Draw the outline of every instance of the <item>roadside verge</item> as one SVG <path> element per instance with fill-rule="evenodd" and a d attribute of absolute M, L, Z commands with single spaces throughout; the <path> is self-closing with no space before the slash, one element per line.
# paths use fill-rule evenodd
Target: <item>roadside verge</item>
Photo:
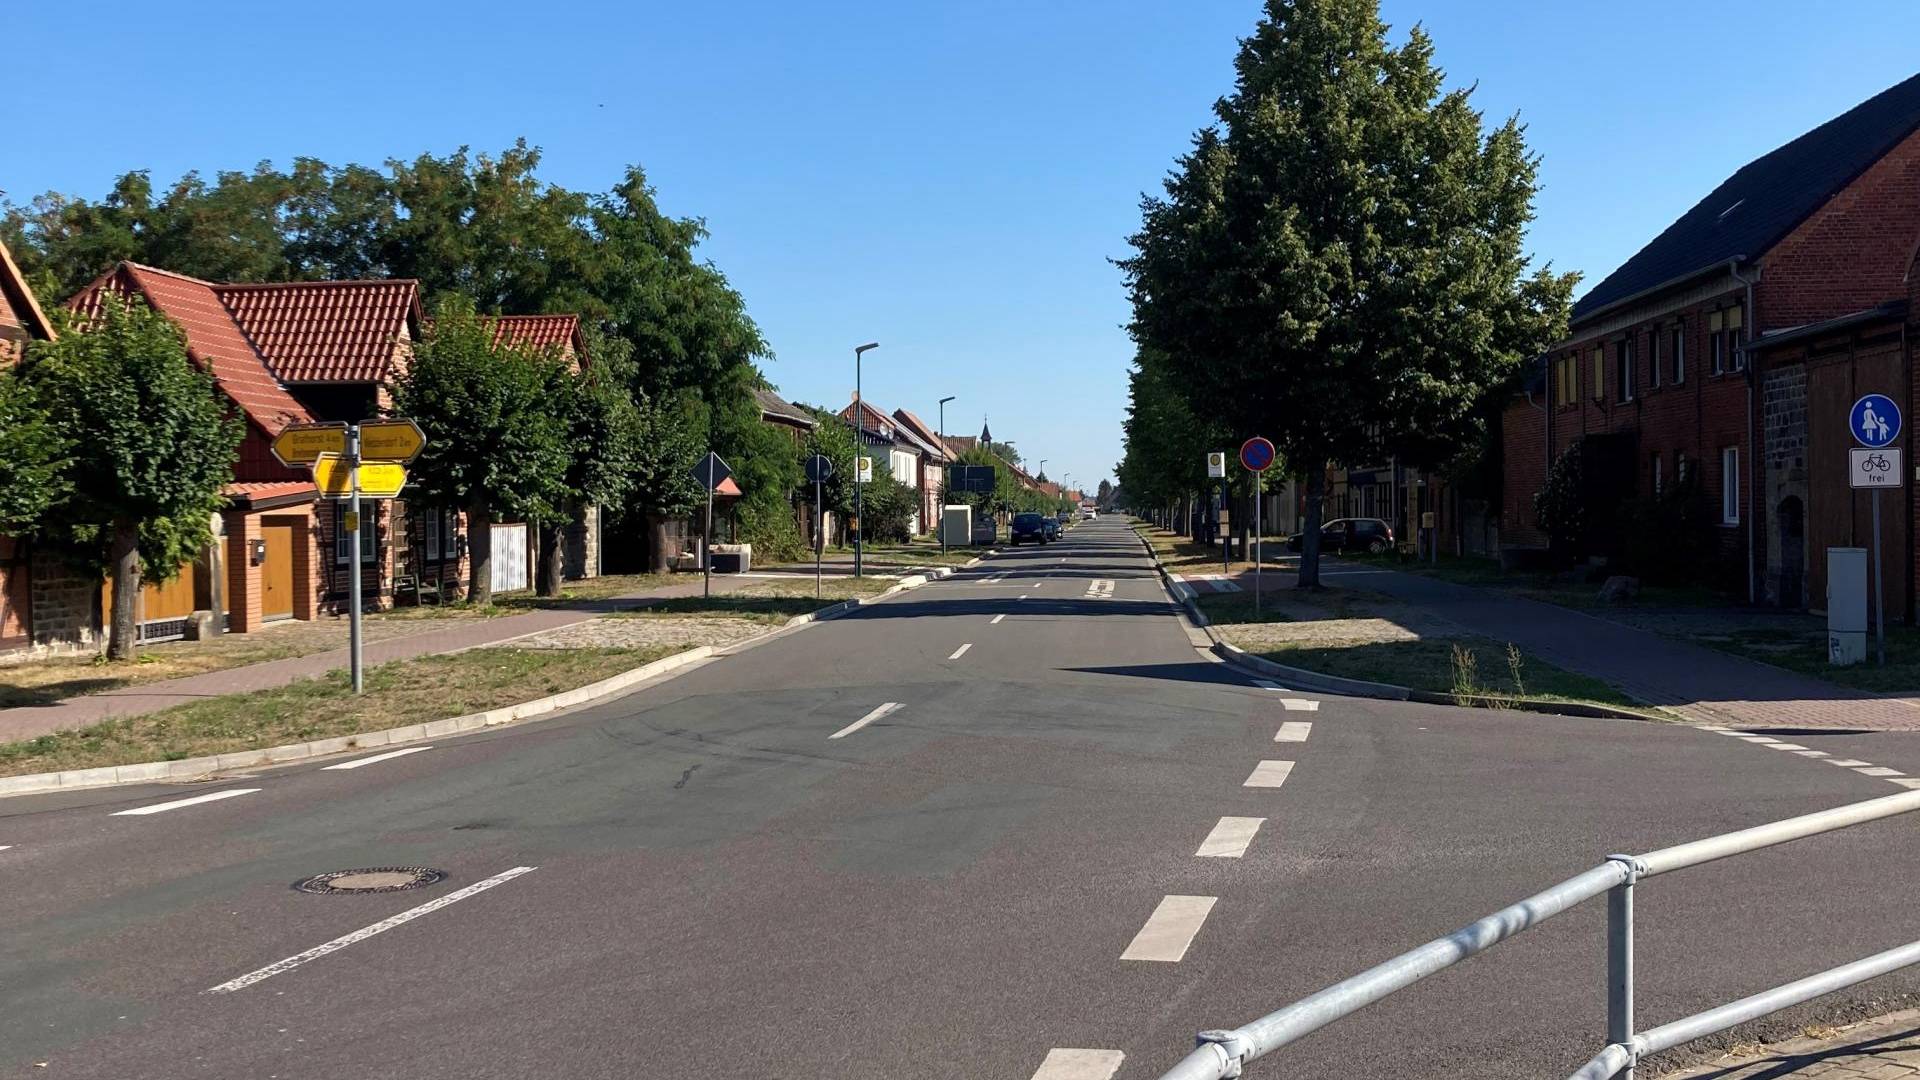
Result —
<path fill-rule="evenodd" d="M 714 659 L 726 657 L 819 622 L 840 618 L 863 606 L 951 575 L 957 568 L 947 567 L 905 577 L 885 591 L 870 597 L 856 597 L 814 612 L 794 616 L 779 627 L 722 645 L 700 645 L 578 687 L 528 701 L 432 721 L 268 747 L 162 761 L 110 765 L 0 777 L 0 797 L 131 784 L 197 782 L 241 770 L 288 764 L 308 759 L 442 738 L 549 717 L 562 711 L 606 700 L 645 685 L 667 680 Z"/>

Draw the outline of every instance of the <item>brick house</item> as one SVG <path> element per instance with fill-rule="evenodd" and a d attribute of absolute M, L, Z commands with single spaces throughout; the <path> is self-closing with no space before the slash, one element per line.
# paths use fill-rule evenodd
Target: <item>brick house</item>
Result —
<path fill-rule="evenodd" d="M 909 410 L 897 409 L 892 413 L 893 419 L 914 437 L 921 451 L 919 486 L 922 532 L 933 532 L 941 519 L 941 505 L 945 493 L 946 471 L 954 456 L 952 451 L 937 432 Z"/>
<path fill-rule="evenodd" d="M 1916 253 L 1920 248 L 1920 77 L 1916 75 L 1744 166 L 1579 300 L 1566 339 L 1549 349 L 1504 412 L 1503 543 L 1511 553 L 1547 547 L 1532 506 L 1553 459 L 1575 443 L 1582 445 L 1589 491 L 1605 505 L 1664 491 L 1683 480 L 1697 485 L 1712 527 L 1718 577 L 1747 599 L 1794 608 L 1825 607 L 1825 548 L 1867 543 L 1867 496 L 1848 487 L 1846 407 L 1861 394 L 1878 390 L 1912 410 Z M 1887 562 L 1888 607 L 1912 613 L 1912 554 Z M 1914 505 L 1899 497 L 1882 530 L 1887 551 L 1910 552 Z M 1589 523 L 1593 549 L 1616 548 L 1617 514 Z M 1911 461 L 1911 430 L 1900 439 Z"/>
<path fill-rule="evenodd" d="M 933 518 L 929 516 L 924 464 L 938 455 L 938 451 L 897 420 L 868 403 L 855 400 L 838 414 L 850 424 L 856 424 L 860 443 L 875 460 L 874 468 L 886 468 L 896 480 L 915 490 L 918 496 L 908 530 L 917 535 L 927 531 Z"/>
<path fill-rule="evenodd" d="M 92 644 L 100 625 L 86 581 L 79 582 L 82 610 L 67 612 L 67 620 L 74 625 L 56 627 L 58 598 L 47 594 L 53 579 L 72 578 L 55 563 L 38 570 L 29 543 L 0 535 L 0 652 L 11 652 L 35 644 L 52 644 L 64 638 L 73 646 Z M 4 244 L 0 244 L 0 367 L 19 363 L 28 340 L 52 340 L 57 333 Z M 35 619 L 35 593 L 39 594 L 41 618 Z"/>

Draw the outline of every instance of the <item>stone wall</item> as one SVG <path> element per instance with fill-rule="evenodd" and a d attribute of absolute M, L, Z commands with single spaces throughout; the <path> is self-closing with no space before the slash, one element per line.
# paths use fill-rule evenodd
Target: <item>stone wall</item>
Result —
<path fill-rule="evenodd" d="M 1804 608 L 1811 604 L 1807 591 L 1809 551 L 1805 541 L 1804 516 L 1808 501 L 1808 379 L 1805 364 L 1789 364 L 1765 371 L 1762 392 L 1765 506 L 1769 512 L 1765 519 L 1778 528 L 1798 529 L 1798 543 L 1789 543 L 1784 535 L 1763 538 L 1760 548 L 1765 554 L 1766 565 L 1762 585 L 1766 602 Z M 1802 517 L 1798 522 L 1787 522 L 1780 513 L 1787 500 L 1794 499 Z"/>
<path fill-rule="evenodd" d="M 35 648 L 58 652 L 98 650 L 103 639 L 100 607 L 101 583 L 90 576 L 78 573 L 61 561 L 43 552 L 35 552 L 31 559 L 32 585 L 31 607 Z"/>

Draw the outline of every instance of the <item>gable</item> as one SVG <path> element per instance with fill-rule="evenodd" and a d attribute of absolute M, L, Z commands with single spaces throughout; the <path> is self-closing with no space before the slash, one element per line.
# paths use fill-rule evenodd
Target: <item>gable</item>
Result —
<path fill-rule="evenodd" d="M 375 281 L 304 282 L 213 286 L 218 299 L 279 379 L 291 383 L 378 383 L 387 379 L 412 325 L 418 325 L 419 283 L 406 279 Z"/>

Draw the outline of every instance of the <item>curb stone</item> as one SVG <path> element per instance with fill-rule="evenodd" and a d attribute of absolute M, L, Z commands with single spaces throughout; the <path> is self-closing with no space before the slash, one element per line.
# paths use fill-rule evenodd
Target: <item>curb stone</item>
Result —
<path fill-rule="evenodd" d="M 1467 708 L 1491 707 L 1575 717 L 1657 722 L 1656 718 L 1634 711 L 1605 705 L 1489 696 L 1475 697 L 1463 702 L 1451 694 L 1420 690 L 1399 685 L 1350 679 L 1283 665 L 1248 653 L 1226 641 L 1198 606 L 1194 587 L 1171 576 L 1146 538 L 1136 531 L 1135 535 L 1149 554 L 1166 590 L 1193 624 L 1212 643 L 1209 651 L 1231 665 L 1270 678 L 1282 679 L 1295 688 L 1339 695 Z"/>
<path fill-rule="evenodd" d="M 782 627 L 720 647 L 702 645 L 577 688 L 530 701 L 451 718 L 299 743 L 183 759 L 0 777 L 0 798 L 16 795 L 86 789 L 139 783 L 198 782 L 215 778 L 219 774 L 444 737 L 525 721 L 608 697 L 658 676 L 677 674 L 703 660 L 726 656 L 809 624 L 838 618 L 863 605 L 953 574 L 951 567 L 908 577 L 875 597 L 851 599 L 820 611 L 794 617 Z"/>

